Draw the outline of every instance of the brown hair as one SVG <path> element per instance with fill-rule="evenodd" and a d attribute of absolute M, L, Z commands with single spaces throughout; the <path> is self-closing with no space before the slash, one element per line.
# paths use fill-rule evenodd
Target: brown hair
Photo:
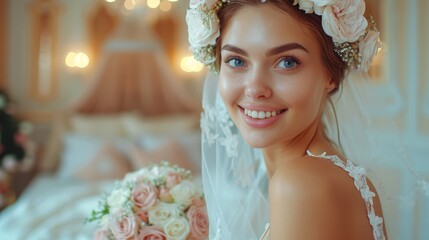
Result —
<path fill-rule="evenodd" d="M 267 0 L 264 3 L 260 0 L 229 0 L 229 2 L 222 7 L 218 12 L 218 16 L 220 21 L 220 31 L 221 33 L 228 25 L 235 13 L 242 7 L 247 5 L 254 6 L 261 4 L 272 4 L 291 16 L 298 20 L 314 33 L 314 34 L 321 46 L 321 55 L 323 64 L 335 83 L 336 89 L 330 93 L 333 94 L 339 87 L 344 78 L 347 65 L 334 51 L 334 44 L 332 38 L 324 32 L 321 21 L 321 16 L 314 14 L 308 14 L 298 8 L 298 5 L 293 6 L 293 0 Z M 222 41 L 222 33 L 217 42 L 216 50 L 217 58 L 217 68 L 220 69 L 220 45 Z"/>

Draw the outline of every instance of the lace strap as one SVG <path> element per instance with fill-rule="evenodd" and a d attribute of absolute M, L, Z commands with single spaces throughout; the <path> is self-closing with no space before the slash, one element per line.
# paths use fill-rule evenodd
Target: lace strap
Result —
<path fill-rule="evenodd" d="M 322 158 L 327 159 L 333 162 L 337 166 L 348 172 L 348 175 L 354 179 L 354 184 L 357 189 L 360 193 L 365 202 L 367 210 L 369 220 L 373 230 L 374 240 L 384 240 L 385 238 L 383 228 L 383 218 L 376 215 L 374 210 L 373 199 L 375 197 L 375 193 L 370 190 L 367 181 L 366 172 L 364 167 L 356 166 L 348 159 L 345 164 L 338 156 L 334 155 L 326 155 L 326 152 L 319 155 L 314 155 L 309 151 L 306 153 L 310 156 Z"/>
<path fill-rule="evenodd" d="M 259 240 L 269 240 L 270 230 L 270 225 L 268 222 L 265 227 L 265 230 Z"/>

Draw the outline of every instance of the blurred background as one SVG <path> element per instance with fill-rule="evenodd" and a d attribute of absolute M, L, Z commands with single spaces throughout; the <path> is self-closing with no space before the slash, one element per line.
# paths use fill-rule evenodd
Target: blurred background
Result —
<path fill-rule="evenodd" d="M 88 202 L 76 200 L 85 197 L 87 201 L 106 188 L 110 180 L 121 177 L 124 173 L 159 160 L 168 159 L 199 174 L 200 148 L 199 116 L 201 109 L 201 93 L 205 72 L 202 65 L 195 61 L 188 47 L 185 15 L 189 2 L 182 0 L 0 0 L 0 102 L 1 126 L 0 209 L 5 208 L 0 216 L 1 231 L 8 228 L 10 239 L 85 239 L 93 228 L 82 229 L 81 220 L 89 210 Z M 367 15 L 373 16 L 381 33 L 383 48 L 374 60 L 370 70 L 374 89 L 381 97 L 384 111 L 379 114 L 393 118 L 399 127 L 394 132 L 402 135 L 414 161 L 414 167 L 427 174 L 429 170 L 429 32 L 429 0 L 367 0 Z M 422 239 L 429 236 L 429 231 L 419 219 L 413 219 L 405 232 L 396 233 L 398 239 Z M 68 192 L 63 197 L 74 213 L 64 212 L 60 198 L 45 199 L 40 197 L 54 195 L 54 192 Z M 46 211 L 34 213 L 34 217 L 23 220 L 19 216 L 41 205 L 46 206 Z M 422 206 L 417 210 L 429 215 L 428 204 Z M 22 204 L 13 208 L 7 208 L 17 202 Z"/>

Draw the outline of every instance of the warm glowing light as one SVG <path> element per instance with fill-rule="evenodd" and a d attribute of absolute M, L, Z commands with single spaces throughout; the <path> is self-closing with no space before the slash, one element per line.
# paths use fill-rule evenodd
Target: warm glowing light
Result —
<path fill-rule="evenodd" d="M 173 2 L 177 2 L 179 0 L 169 0 L 167 1 Z"/>
<path fill-rule="evenodd" d="M 172 4 L 168 1 L 163 1 L 160 5 L 160 10 L 166 12 L 170 11 L 172 7 Z"/>
<path fill-rule="evenodd" d="M 117 1 L 115 0 L 104 0 L 107 2 L 111 3 Z"/>
<path fill-rule="evenodd" d="M 89 62 L 89 57 L 84 53 L 80 52 L 76 55 L 75 62 L 77 67 L 80 68 L 84 68 L 88 66 Z"/>
<path fill-rule="evenodd" d="M 65 62 L 68 67 L 75 67 L 75 63 L 74 60 L 77 54 L 74 52 L 69 52 L 66 57 Z"/>
<path fill-rule="evenodd" d="M 77 52 L 69 52 L 66 57 L 65 62 L 68 67 L 73 68 L 75 67 L 80 68 L 84 68 L 88 66 L 89 64 L 89 58 L 85 53 L 81 52 L 75 53 Z"/>
<path fill-rule="evenodd" d="M 124 3 L 124 5 L 125 9 L 129 10 L 133 10 L 136 6 L 136 2 L 135 4 L 134 0 L 126 0 Z"/>
<path fill-rule="evenodd" d="M 189 73 L 194 72 L 200 72 L 203 68 L 204 67 L 203 64 L 195 60 L 193 56 L 186 56 L 182 58 L 181 63 L 181 69 L 184 71 Z"/>
<path fill-rule="evenodd" d="M 160 4 L 160 0 L 148 0 L 147 3 L 148 7 L 153 8 L 157 8 Z"/>

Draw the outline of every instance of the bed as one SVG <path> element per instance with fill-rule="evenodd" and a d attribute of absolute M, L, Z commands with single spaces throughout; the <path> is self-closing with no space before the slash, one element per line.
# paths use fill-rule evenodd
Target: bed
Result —
<path fill-rule="evenodd" d="M 47 148 L 40 164 L 40 172 L 20 196 L 16 203 L 5 209 L 0 214 L 0 233 L 1 239 L 44 239 L 92 239 L 92 235 L 96 227 L 95 223 L 84 224 L 84 219 L 88 217 L 91 210 L 96 208 L 98 201 L 103 193 L 113 188 L 115 179 L 121 178 L 128 171 L 162 160 L 168 160 L 187 168 L 192 169 L 194 178 L 199 182 L 200 152 L 200 141 L 199 116 L 191 114 L 180 114 L 151 118 L 145 118 L 133 112 L 111 115 L 100 115 L 90 116 L 75 114 L 66 114 L 57 120 Z"/>

